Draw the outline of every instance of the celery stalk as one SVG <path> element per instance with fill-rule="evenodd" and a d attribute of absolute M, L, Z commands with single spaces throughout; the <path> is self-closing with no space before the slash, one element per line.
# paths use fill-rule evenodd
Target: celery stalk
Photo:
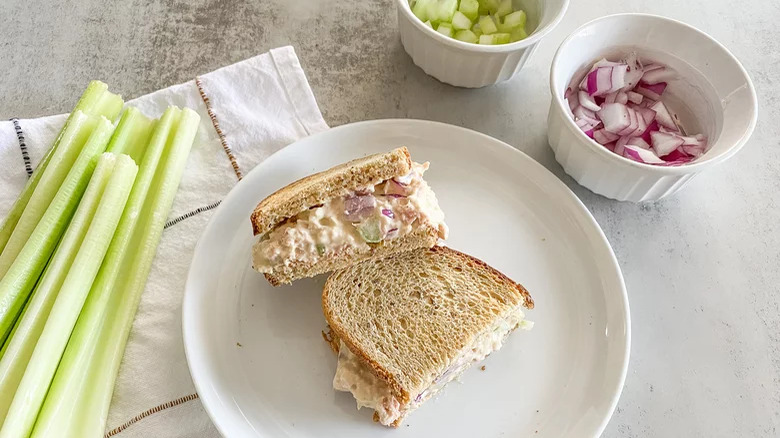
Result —
<path fill-rule="evenodd" d="M 97 124 L 97 119 L 78 111 L 71 118 L 68 128 L 64 130 L 59 146 L 53 154 L 47 165 L 48 171 L 44 172 L 29 199 L 21 215 L 0 256 L 0 277 L 6 273 L 27 241 L 73 165 Z"/>
<path fill-rule="evenodd" d="M 76 208 L 94 170 L 97 155 L 104 151 L 113 130 L 113 124 L 101 116 L 93 132 L 80 152 L 64 180 L 55 187 L 43 186 L 43 177 L 38 189 L 56 190 L 56 194 L 52 198 L 36 227 L 7 271 L 0 280 L 0 343 L 4 343 L 6 337 L 26 300 L 38 279 Z M 25 213 L 32 207 L 32 198 Z M 53 156 L 51 165 L 55 164 Z M 17 227 L 14 234 L 21 229 Z"/>
<path fill-rule="evenodd" d="M 61 286 L 83 241 L 85 235 L 113 169 L 114 160 L 101 160 L 95 170 L 81 202 L 63 237 L 21 316 L 3 349 L 3 354 L 0 358 L 0 426 L 1 426 L 25 369 Z"/>
<path fill-rule="evenodd" d="M 96 211 L 90 222 L 85 236 L 65 278 L 12 401 L 0 433 L 0 438 L 28 437 L 31 432 L 70 336 L 89 291 L 103 260 L 116 229 L 133 184 L 138 168 L 129 156 L 106 153 L 99 158 L 101 162 L 111 161 L 115 162 L 110 176 L 101 197 Z"/>
<path fill-rule="evenodd" d="M 77 112 L 93 116 L 103 116 L 111 120 L 115 119 L 121 110 L 123 102 L 120 96 L 108 92 L 107 85 L 99 81 L 92 81 L 83 93 L 57 137 L 52 147 L 43 158 L 26 184 L 21 194 L 0 226 L 0 253 L 2 253 L 11 235 L 48 165 L 49 160 L 62 142 L 64 135 L 76 116 Z"/>
<path fill-rule="evenodd" d="M 32 437 L 57 437 L 61 436 L 102 437 L 116 378 L 126 342 L 149 271 L 199 124 L 199 117 L 193 110 L 169 108 L 158 123 L 141 167 L 139 176 L 115 238 L 74 330 L 35 426 Z M 131 209 L 140 209 L 136 226 L 130 233 L 131 226 L 125 227 L 130 221 Z M 111 257 L 112 251 L 129 246 L 135 250 L 125 252 L 126 256 Z M 155 158 L 163 152 L 158 165 Z"/>
<path fill-rule="evenodd" d="M 109 152 L 117 154 L 127 154 L 137 163 L 141 163 L 144 152 L 144 149 L 149 139 L 153 126 L 153 121 L 148 118 L 139 110 L 133 107 L 128 107 L 122 115 L 106 150 Z"/>

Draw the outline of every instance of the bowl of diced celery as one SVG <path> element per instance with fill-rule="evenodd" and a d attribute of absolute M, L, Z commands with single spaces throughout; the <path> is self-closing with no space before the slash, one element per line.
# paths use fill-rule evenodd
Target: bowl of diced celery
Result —
<path fill-rule="evenodd" d="M 569 0 L 397 0 L 400 33 L 403 46 L 414 62 L 428 74 L 441 81 L 456 86 L 474 88 L 495 84 L 509 79 L 522 68 L 540 40 L 561 20 L 568 6 Z"/>

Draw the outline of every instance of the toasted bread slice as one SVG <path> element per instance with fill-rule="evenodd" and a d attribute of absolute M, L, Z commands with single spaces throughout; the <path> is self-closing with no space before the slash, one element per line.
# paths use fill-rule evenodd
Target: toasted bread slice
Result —
<path fill-rule="evenodd" d="M 258 204 L 250 217 L 255 235 L 263 235 L 284 221 L 309 208 L 339 196 L 343 196 L 370 185 L 392 178 L 408 174 L 412 167 L 411 157 L 406 147 L 401 147 L 387 153 L 372 155 L 345 163 L 319 173 L 311 175 L 295 182 L 273 193 Z"/>
<path fill-rule="evenodd" d="M 326 282 L 322 298 L 323 311 L 330 328 L 329 342 L 335 351 L 342 344 L 367 367 L 374 376 L 386 385 L 401 407 L 386 423 L 397 427 L 405 416 L 449 381 L 484 356 L 470 357 L 470 352 L 474 351 L 501 327 L 500 336 L 504 336 L 522 324 L 523 309 L 533 309 L 533 301 L 527 290 L 478 259 L 442 246 L 427 249 L 418 249 L 360 263 L 333 273 Z M 483 355 L 495 350 L 487 347 Z"/>

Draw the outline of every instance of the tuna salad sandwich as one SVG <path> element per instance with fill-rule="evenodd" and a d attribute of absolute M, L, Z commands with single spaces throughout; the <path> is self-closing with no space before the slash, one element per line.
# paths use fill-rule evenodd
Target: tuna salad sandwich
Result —
<path fill-rule="evenodd" d="M 359 407 L 374 409 L 374 421 L 397 428 L 407 415 L 433 396 L 472 365 L 500 348 L 509 334 L 517 328 L 531 329 L 532 323 L 525 321 L 524 310 L 533 308 L 534 304 L 527 290 L 478 259 L 445 247 L 436 246 L 395 254 L 383 260 L 369 260 L 333 273 L 325 283 L 322 299 L 323 310 L 330 329 L 323 336 L 338 354 L 338 363 L 333 385 L 336 390 L 352 393 Z"/>
<path fill-rule="evenodd" d="M 447 236 L 447 228 L 435 195 L 422 177 L 429 164 L 413 163 L 407 148 L 401 147 L 390 152 L 361 158 L 299 180 L 279 190 L 260 202 L 251 216 L 254 235 L 259 236 L 253 248 L 253 268 L 266 276 L 269 282 L 274 286 L 348 267 L 358 262 L 418 248 L 429 248 Z"/>

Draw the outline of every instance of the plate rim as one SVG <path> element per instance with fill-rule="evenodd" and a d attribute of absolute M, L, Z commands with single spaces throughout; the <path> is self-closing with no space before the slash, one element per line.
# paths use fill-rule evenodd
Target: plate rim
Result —
<path fill-rule="evenodd" d="M 198 275 L 193 268 L 198 258 L 205 236 L 212 232 L 217 217 L 222 214 L 229 202 L 243 186 L 247 185 L 251 175 L 257 173 L 265 162 L 299 143 L 330 135 L 334 133 L 372 125 L 437 125 L 442 128 L 464 132 L 481 137 L 486 143 L 490 143 L 509 154 L 517 154 L 531 166 L 536 168 L 572 204 L 595 229 L 600 242 L 604 244 L 608 250 L 610 264 L 615 271 L 620 289 L 619 296 L 625 318 L 625 343 L 619 379 L 610 401 L 610 405 L 593 436 L 597 437 L 601 435 L 613 416 L 624 387 L 630 360 L 631 344 L 631 317 L 627 291 L 623 274 L 613 249 L 602 228 L 585 205 L 564 182 L 543 165 L 527 154 L 503 141 L 484 133 L 464 127 L 431 120 L 390 118 L 384 119 L 366 120 L 344 124 L 301 138 L 283 147 L 260 162 L 233 186 L 209 219 L 194 247 L 182 297 L 182 310 L 181 317 L 182 341 L 187 364 L 194 387 L 208 416 L 220 434 L 227 437 L 232 431 L 220 419 L 216 412 L 215 406 L 225 404 L 212 399 L 205 382 L 199 382 L 196 376 L 199 372 L 192 356 L 188 339 L 194 340 L 188 326 L 192 314 L 191 307 L 196 305 L 194 301 L 196 292 L 191 285 L 198 282 L 194 277 Z"/>

